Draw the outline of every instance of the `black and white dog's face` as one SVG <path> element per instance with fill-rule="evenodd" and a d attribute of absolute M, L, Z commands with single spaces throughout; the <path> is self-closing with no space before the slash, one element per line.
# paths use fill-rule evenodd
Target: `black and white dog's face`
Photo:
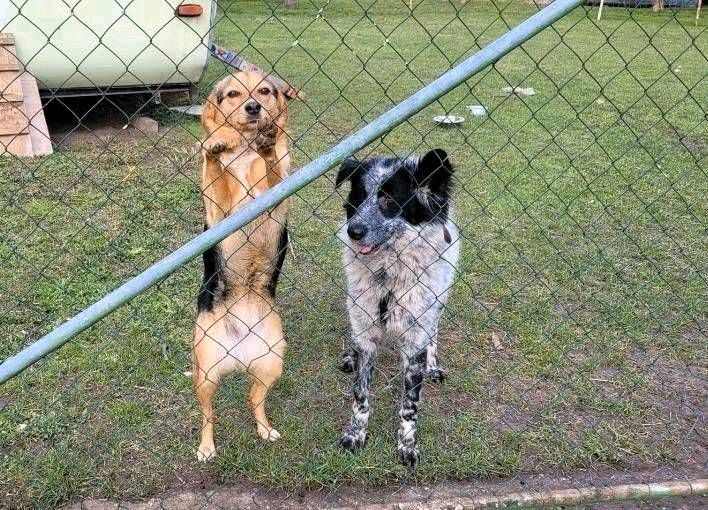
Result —
<path fill-rule="evenodd" d="M 342 165 L 337 176 L 335 186 L 339 187 L 345 180 L 351 181 L 351 189 L 345 205 L 347 216 L 347 234 L 360 254 L 369 254 L 386 243 L 399 237 L 411 226 L 420 226 L 432 222 L 446 222 L 448 217 L 448 204 L 453 168 L 445 151 L 441 149 L 435 149 L 420 157 L 410 157 L 405 159 L 376 157 L 362 161 L 347 159 Z"/>

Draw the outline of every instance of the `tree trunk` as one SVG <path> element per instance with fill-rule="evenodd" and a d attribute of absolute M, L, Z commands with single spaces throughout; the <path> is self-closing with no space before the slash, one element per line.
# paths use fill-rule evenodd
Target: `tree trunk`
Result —
<path fill-rule="evenodd" d="M 664 10 L 664 0 L 652 0 L 652 8 L 653 12 L 659 12 Z"/>
<path fill-rule="evenodd" d="M 283 0 L 283 6 L 286 8 L 290 9 L 297 8 L 299 5 L 299 0 Z"/>

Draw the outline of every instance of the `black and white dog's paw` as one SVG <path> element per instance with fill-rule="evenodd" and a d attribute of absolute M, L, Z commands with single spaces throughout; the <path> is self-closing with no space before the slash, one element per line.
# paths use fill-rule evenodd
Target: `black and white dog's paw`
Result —
<path fill-rule="evenodd" d="M 399 462 L 404 465 L 412 469 L 414 469 L 418 465 L 420 458 L 420 449 L 416 446 L 403 446 L 399 445 L 397 450 L 398 458 Z"/>
<path fill-rule="evenodd" d="M 339 446 L 343 449 L 348 451 L 352 451 L 363 447 L 366 440 L 366 430 L 359 430 L 353 431 L 348 429 L 341 437 L 339 441 Z"/>
<path fill-rule="evenodd" d="M 347 373 L 351 373 L 357 370 L 357 364 L 358 356 L 355 350 L 350 348 L 343 351 L 340 357 L 340 361 L 338 367 L 342 372 Z"/>
<path fill-rule="evenodd" d="M 426 376 L 431 382 L 436 383 L 442 383 L 446 379 L 447 375 L 446 371 L 439 367 L 434 367 L 426 369 Z"/>

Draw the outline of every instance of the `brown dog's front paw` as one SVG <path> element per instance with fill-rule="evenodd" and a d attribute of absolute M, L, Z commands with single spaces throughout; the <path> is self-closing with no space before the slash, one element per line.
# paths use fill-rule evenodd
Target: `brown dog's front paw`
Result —
<path fill-rule="evenodd" d="M 216 455 L 216 450 L 214 445 L 212 441 L 212 443 L 200 444 L 200 445 L 197 451 L 197 458 L 199 462 L 207 462 L 213 459 Z"/>
<path fill-rule="evenodd" d="M 267 441 L 274 442 L 281 438 L 280 433 L 275 429 L 270 427 L 266 427 L 258 423 L 258 433 L 261 438 Z"/>
<path fill-rule="evenodd" d="M 226 142 L 220 139 L 216 138 L 209 138 L 203 142 L 203 147 L 205 151 L 213 155 L 218 154 L 224 151 L 227 147 Z"/>
<path fill-rule="evenodd" d="M 278 129 L 276 125 L 272 124 L 271 126 L 263 130 L 258 134 L 254 140 L 253 145 L 257 152 L 262 153 L 268 152 L 272 150 L 276 143 Z"/>

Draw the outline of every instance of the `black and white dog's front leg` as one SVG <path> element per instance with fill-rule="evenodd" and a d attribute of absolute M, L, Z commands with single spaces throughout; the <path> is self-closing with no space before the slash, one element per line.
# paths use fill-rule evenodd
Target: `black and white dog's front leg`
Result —
<path fill-rule="evenodd" d="M 426 377 L 435 383 L 439 383 L 443 382 L 446 376 L 445 370 L 438 366 L 437 346 L 438 342 L 438 326 L 444 305 L 444 301 L 442 301 L 438 298 L 434 304 L 417 320 L 428 335 L 423 342 L 423 346 L 427 351 L 425 373 Z"/>
<path fill-rule="evenodd" d="M 365 331 L 353 338 L 353 345 L 352 349 L 356 357 L 356 378 L 353 391 L 354 395 L 354 401 L 352 407 L 352 416 L 349 425 L 342 435 L 339 444 L 344 450 L 353 450 L 363 446 L 365 442 L 369 418 L 371 410 L 369 400 L 370 389 L 377 349 L 377 341 L 381 338 L 380 331 L 376 326 L 372 326 L 370 330 Z"/>
<path fill-rule="evenodd" d="M 400 422 L 397 436 L 398 442 L 397 450 L 399 462 L 413 469 L 417 465 L 420 457 L 420 452 L 417 441 L 418 406 L 421 399 L 421 395 L 423 380 L 426 370 L 428 351 L 424 342 L 419 342 L 412 338 L 406 338 L 402 347 L 404 374 L 404 390 L 401 407 L 399 412 Z"/>

